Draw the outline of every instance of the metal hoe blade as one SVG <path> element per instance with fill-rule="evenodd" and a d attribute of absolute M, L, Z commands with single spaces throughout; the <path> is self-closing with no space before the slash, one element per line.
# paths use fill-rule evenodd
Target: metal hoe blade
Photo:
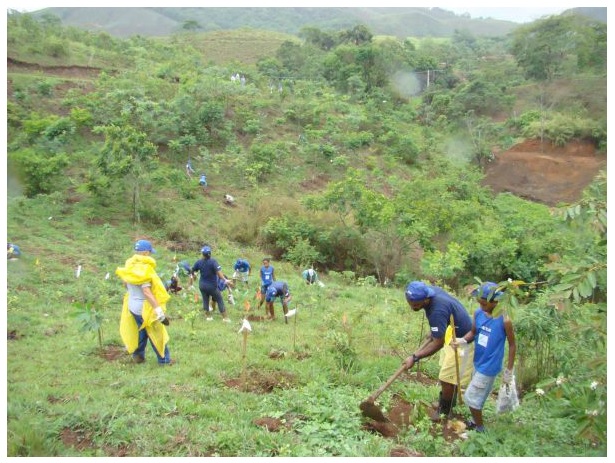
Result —
<path fill-rule="evenodd" d="M 386 417 L 378 406 L 374 403 L 370 401 L 364 401 L 360 404 L 360 408 L 362 412 L 363 416 L 373 419 L 374 421 L 387 423 L 391 421 Z"/>

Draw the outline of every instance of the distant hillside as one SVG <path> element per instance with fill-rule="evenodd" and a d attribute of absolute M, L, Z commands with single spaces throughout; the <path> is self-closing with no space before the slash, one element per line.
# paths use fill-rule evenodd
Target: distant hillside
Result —
<path fill-rule="evenodd" d="M 579 7 L 577 8 L 573 8 L 561 14 L 576 14 L 588 17 L 595 20 L 605 23 L 607 23 L 607 7 Z"/>
<path fill-rule="evenodd" d="M 504 36 L 520 25 L 513 22 L 490 19 L 473 19 L 439 8 L 312 8 L 308 7 L 268 8 L 247 7 L 221 8 L 171 8 L 149 7 L 144 8 L 54 7 L 41 10 L 34 13 L 38 15 L 50 13 L 59 17 L 63 24 L 91 30 L 101 30 L 118 37 L 127 37 L 135 35 L 150 36 L 166 36 L 185 30 L 185 25 L 196 26 L 194 30 L 202 32 L 243 28 L 263 29 L 296 35 L 303 27 L 312 26 L 325 30 L 338 30 L 352 27 L 358 24 L 366 24 L 375 35 L 390 35 L 400 37 L 451 37 L 456 30 L 468 30 L 479 36 Z"/>

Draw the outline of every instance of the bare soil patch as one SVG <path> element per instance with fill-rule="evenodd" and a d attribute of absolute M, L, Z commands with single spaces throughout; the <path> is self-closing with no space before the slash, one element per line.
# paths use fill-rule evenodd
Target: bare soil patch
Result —
<path fill-rule="evenodd" d="M 590 142 L 579 140 L 571 142 L 562 147 L 556 146 L 548 142 L 542 143 L 538 140 L 528 140 L 496 155 L 494 160 L 487 165 L 483 185 L 490 187 L 496 193 L 509 192 L 522 198 L 552 206 L 564 203 L 572 203 L 581 199 L 583 190 L 592 182 L 599 171 L 606 169 L 607 161 L 606 155 L 597 153 L 594 145 Z"/>
<path fill-rule="evenodd" d="M 290 389 L 295 383 L 296 379 L 292 373 L 281 371 L 265 371 L 249 369 L 243 374 L 238 377 L 225 380 L 224 383 L 226 386 L 246 392 L 259 393 L 270 393 L 277 389 Z"/>
<path fill-rule="evenodd" d="M 92 437 L 92 433 L 88 431 L 88 432 L 79 429 L 75 430 L 68 428 L 64 428 L 61 432 L 60 436 L 62 441 L 65 446 L 74 448 L 77 450 L 81 451 L 85 450 L 89 448 L 94 448 Z"/>
<path fill-rule="evenodd" d="M 99 356 L 103 358 L 108 361 L 114 361 L 127 355 L 124 347 L 117 345 L 110 345 L 105 347 L 99 352 Z"/>
<path fill-rule="evenodd" d="M 38 64 L 24 62 L 7 57 L 7 70 L 10 72 L 25 72 L 29 73 L 36 72 L 62 77 L 93 79 L 97 78 L 102 70 L 98 68 L 78 66 L 42 66 Z"/>

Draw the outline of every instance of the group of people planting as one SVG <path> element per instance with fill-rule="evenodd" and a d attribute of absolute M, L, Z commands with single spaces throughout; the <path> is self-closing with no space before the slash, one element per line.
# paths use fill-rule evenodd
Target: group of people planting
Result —
<path fill-rule="evenodd" d="M 401 364 L 403 368 L 410 369 L 420 360 L 442 351 L 439 378 L 441 388 L 437 410 L 432 419 L 437 420 L 443 415 L 450 415 L 462 388 L 466 388 L 464 398 L 473 418 L 467 422 L 468 429 L 484 432 L 482 409 L 503 366 L 506 342 L 508 342 L 508 356 L 502 379 L 503 383 L 508 384 L 513 380 L 513 369 L 516 351 L 515 337 L 511 320 L 505 315 L 494 316 L 494 311 L 503 293 L 496 283 L 486 282 L 473 292 L 479 306 L 471 317 L 462 303 L 441 288 L 412 280 L 405 289 L 405 299 L 414 313 L 423 310 L 429 323 L 430 333 L 424 343 Z M 124 344 L 136 363 L 144 363 L 146 343 L 149 338 L 160 365 L 172 364 L 168 344 L 169 335 L 166 331 L 169 321 L 165 313 L 165 305 L 170 297 L 167 291 L 176 292 L 180 290 L 179 279 L 180 274 L 187 276 L 192 287 L 197 271 L 204 310 L 211 321 L 210 299 L 214 302 L 224 322 L 230 322 L 221 292 L 239 280 L 247 286 L 252 267 L 246 259 L 240 258 L 234 264 L 233 279 L 227 278 L 217 260 L 213 258 L 211 246 L 203 245 L 200 258 L 191 266 L 185 260 L 178 264 L 171 280 L 165 285 L 155 271 L 156 262 L 150 255 L 156 252 L 148 240 L 138 240 L 134 246 L 135 254 L 115 272 L 124 282 L 127 290 L 124 299 L 120 330 Z M 259 310 L 264 303 L 268 320 L 274 320 L 274 300 L 280 298 L 286 322 L 291 295 L 287 282 L 276 280 L 275 270 L 268 258 L 264 258 L 260 269 Z M 316 272 L 312 268 L 304 271 L 301 275 L 308 285 L 318 281 Z"/>

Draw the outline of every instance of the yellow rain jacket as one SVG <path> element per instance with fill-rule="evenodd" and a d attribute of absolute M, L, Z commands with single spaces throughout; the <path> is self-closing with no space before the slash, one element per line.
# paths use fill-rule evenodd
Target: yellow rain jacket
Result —
<path fill-rule="evenodd" d="M 130 312 L 128 306 L 128 293 L 126 293 L 123 300 L 123 305 L 120 323 L 120 335 L 130 355 L 138 348 L 138 331 L 142 329 L 146 330 L 149 338 L 160 355 L 164 356 L 165 347 L 170 339 L 165 326 L 157 320 L 154 309 L 148 301 L 144 301 L 143 312 L 143 326 L 138 327 L 136 321 Z M 170 298 L 160 278 L 155 271 L 156 263 L 152 257 L 136 254 L 127 260 L 124 267 L 117 268 L 115 273 L 126 283 L 140 285 L 151 282 L 151 290 L 163 311 L 167 311 L 165 305 Z"/>

